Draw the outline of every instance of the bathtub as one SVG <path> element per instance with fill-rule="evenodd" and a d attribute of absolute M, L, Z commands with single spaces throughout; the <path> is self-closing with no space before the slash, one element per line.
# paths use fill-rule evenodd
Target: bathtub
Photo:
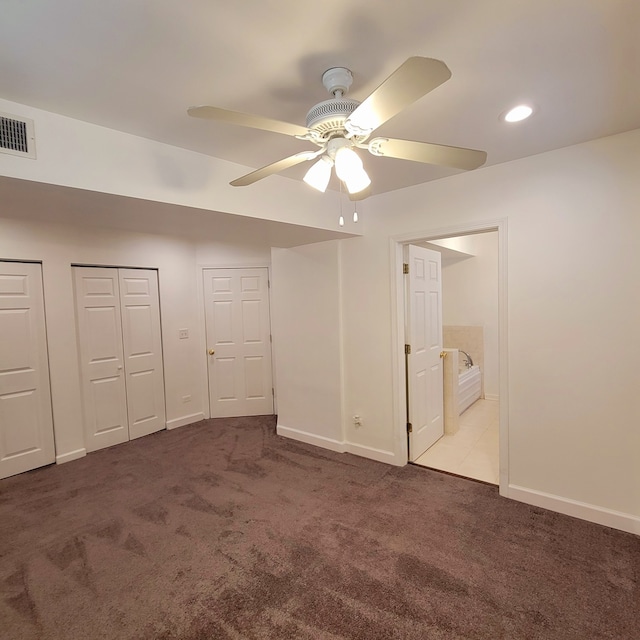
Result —
<path fill-rule="evenodd" d="M 482 382 L 480 369 L 477 364 L 469 368 L 465 367 L 461 367 L 459 371 L 458 382 L 458 400 L 459 414 L 461 414 L 472 404 L 481 397 Z"/>

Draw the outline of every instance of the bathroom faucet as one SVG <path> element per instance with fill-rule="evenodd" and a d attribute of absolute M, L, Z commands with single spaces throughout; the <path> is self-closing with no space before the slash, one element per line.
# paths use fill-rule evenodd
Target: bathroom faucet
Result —
<path fill-rule="evenodd" d="M 466 356 L 466 358 L 464 361 L 464 363 L 467 368 L 471 368 L 473 366 L 473 362 L 471 356 L 463 350 L 460 349 L 458 350 Z"/>

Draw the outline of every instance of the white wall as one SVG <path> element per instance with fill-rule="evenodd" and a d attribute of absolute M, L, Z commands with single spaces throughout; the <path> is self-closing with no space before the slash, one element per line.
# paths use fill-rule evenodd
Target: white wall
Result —
<path fill-rule="evenodd" d="M 278 420 L 277 432 L 281 435 L 341 452 L 349 452 L 391 464 L 406 464 L 406 458 L 400 462 L 387 444 L 393 433 L 379 409 L 384 407 L 384 398 L 379 406 L 368 393 L 373 383 L 388 377 L 390 385 L 391 373 L 385 366 L 383 355 L 388 352 L 389 340 L 379 343 L 372 341 L 370 329 L 376 322 L 368 313 L 377 304 L 355 290 L 344 296 L 341 288 L 349 277 L 372 276 L 373 270 L 364 268 L 363 273 L 349 260 L 349 269 L 344 269 L 345 246 L 342 241 L 331 241 L 287 249 L 272 249 L 272 313 Z M 345 356 L 345 334 L 343 320 L 349 313 L 357 323 L 348 339 L 359 343 L 369 352 L 369 366 L 365 374 L 354 378 L 351 363 Z M 361 402 L 354 402 L 345 410 L 345 388 L 364 390 Z M 354 424 L 354 415 L 360 416 L 361 425 Z"/>
<path fill-rule="evenodd" d="M 640 310 L 637 280 L 640 268 L 638 203 L 640 199 L 640 130 L 464 174 L 376 197 L 371 204 L 366 237 L 343 241 L 344 355 L 346 365 L 345 414 L 358 410 L 376 417 L 362 431 L 349 433 L 353 441 L 395 451 L 402 431 L 394 415 L 391 281 L 389 236 L 413 232 L 427 238 L 444 229 L 500 219 L 508 220 L 508 435 L 509 461 L 507 494 L 596 520 L 609 518 L 615 526 L 640 529 L 640 405 L 636 398 L 640 380 L 640 342 L 637 338 Z"/>
<path fill-rule="evenodd" d="M 341 347 L 340 264 L 339 245 L 337 240 L 289 249 L 272 249 L 272 326 L 274 342 L 274 357 L 277 386 L 278 432 L 282 435 L 344 452 L 342 405 L 343 380 Z"/>
<path fill-rule="evenodd" d="M 498 232 L 490 232 L 463 237 L 464 249 L 459 249 L 474 256 L 448 265 L 443 262 L 442 275 L 443 288 L 442 299 L 443 324 L 457 326 L 481 326 L 484 330 L 484 358 L 483 377 L 485 397 L 497 399 L 499 395 L 498 358 Z"/>

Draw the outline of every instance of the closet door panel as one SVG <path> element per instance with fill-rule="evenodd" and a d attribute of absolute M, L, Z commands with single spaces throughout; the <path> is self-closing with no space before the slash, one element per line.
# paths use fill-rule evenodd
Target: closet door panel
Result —
<path fill-rule="evenodd" d="M 108 268 L 74 267 L 77 317 L 80 349 L 86 448 L 91 451 L 128 441 L 129 435 L 122 341 L 122 332 L 118 270 Z"/>
<path fill-rule="evenodd" d="M 132 439 L 153 433 L 166 427 L 163 369 L 158 280 L 156 270 L 126 269 L 119 269 L 119 277 L 123 335 L 124 355 L 128 401 L 129 434 Z"/>
<path fill-rule="evenodd" d="M 11 476 L 55 461 L 55 453 L 47 352 L 41 265 L 33 263 L 0 262 L 0 478 Z"/>

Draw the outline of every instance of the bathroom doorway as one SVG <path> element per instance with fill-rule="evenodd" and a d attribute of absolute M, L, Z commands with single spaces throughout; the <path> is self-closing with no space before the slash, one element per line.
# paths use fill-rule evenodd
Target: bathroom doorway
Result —
<path fill-rule="evenodd" d="M 487 231 L 482 233 L 451 237 L 424 243 L 424 247 L 441 252 L 442 274 L 442 315 L 444 352 L 454 364 L 453 368 L 445 366 L 445 424 L 444 435 L 415 460 L 416 464 L 499 485 L 499 471 L 498 290 L 498 231 Z"/>
<path fill-rule="evenodd" d="M 417 244 L 439 252 L 442 259 L 442 301 L 443 351 L 447 353 L 447 361 L 456 364 L 456 380 L 460 374 L 458 394 L 460 412 L 453 424 L 450 420 L 443 436 L 423 453 L 411 457 L 409 436 L 407 442 L 408 459 L 419 465 L 506 487 L 508 464 L 506 409 L 506 296 L 506 223 L 502 221 L 494 224 L 425 235 L 420 238 L 395 238 L 397 256 L 405 244 Z M 401 337 L 405 312 L 403 301 L 402 316 L 398 318 L 398 329 Z M 474 378 L 479 369 L 481 382 L 464 382 L 469 378 Z M 474 384 L 478 386 L 478 392 L 466 387 Z M 403 285 L 403 280 L 397 279 L 397 286 Z M 401 380 L 406 389 L 406 376 Z M 402 403 L 406 413 L 406 400 Z M 449 414 L 452 407 L 449 401 Z"/>

